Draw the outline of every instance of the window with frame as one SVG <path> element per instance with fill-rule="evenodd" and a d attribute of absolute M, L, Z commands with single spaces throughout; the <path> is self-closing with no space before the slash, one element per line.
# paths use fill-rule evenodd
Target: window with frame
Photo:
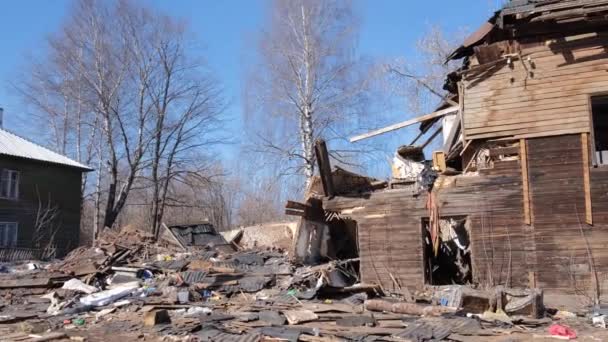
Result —
<path fill-rule="evenodd" d="M 19 195 L 19 185 L 20 175 L 18 171 L 7 169 L 2 169 L 0 181 L 0 198 L 9 199 L 18 199 Z"/>
<path fill-rule="evenodd" d="M 596 96 L 591 98 L 593 129 L 595 161 L 598 165 L 608 165 L 608 96 Z"/>
<path fill-rule="evenodd" d="M 13 247 L 17 245 L 17 239 L 18 223 L 14 222 L 0 222 L 0 247 Z"/>

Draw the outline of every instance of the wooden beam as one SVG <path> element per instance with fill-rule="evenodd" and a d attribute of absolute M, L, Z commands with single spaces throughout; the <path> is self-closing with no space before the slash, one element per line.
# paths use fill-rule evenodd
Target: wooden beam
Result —
<path fill-rule="evenodd" d="M 464 89 L 465 89 L 463 81 L 459 81 L 458 84 L 458 94 L 459 98 L 458 111 L 458 117 L 460 121 L 461 133 L 459 137 L 465 145 L 466 143 L 466 135 L 464 121 L 464 97 L 465 93 Z"/>
<path fill-rule="evenodd" d="M 448 108 L 428 114 L 408 120 L 398 123 L 370 132 L 353 137 L 350 140 L 350 142 L 355 142 L 366 139 L 389 132 L 403 128 L 418 123 L 426 121 L 443 116 L 447 114 L 453 113 L 458 111 L 460 107 L 454 106 Z"/>
<path fill-rule="evenodd" d="M 592 202 L 591 196 L 590 173 L 589 141 L 588 137 L 588 133 L 581 133 L 581 142 L 583 165 L 584 196 L 585 198 L 585 220 L 588 225 L 593 225 Z"/>
<path fill-rule="evenodd" d="M 424 130 L 421 130 L 417 136 L 415 138 L 409 145 L 412 146 L 428 131 L 428 128 Z"/>
<path fill-rule="evenodd" d="M 334 190 L 333 179 L 331 171 L 331 167 L 328 153 L 326 144 L 324 140 L 318 139 L 315 145 L 315 149 L 320 176 L 325 196 L 329 197 L 333 197 L 335 195 Z"/>
<path fill-rule="evenodd" d="M 306 210 L 286 209 L 285 210 L 285 214 L 291 216 L 295 216 L 306 217 L 308 213 L 308 211 Z"/>
<path fill-rule="evenodd" d="M 527 150 L 526 139 L 520 139 L 520 160 L 522 179 L 523 204 L 524 208 L 524 220 L 525 224 L 530 225 L 532 224 L 532 218 L 530 204 L 530 190 L 528 168 L 528 157 Z"/>
<path fill-rule="evenodd" d="M 310 208 L 310 205 L 294 201 L 288 200 L 285 206 L 285 208 L 290 209 L 303 210 L 307 210 L 305 209 Z"/>
<path fill-rule="evenodd" d="M 468 140 L 464 146 L 461 152 L 460 151 L 460 156 L 463 156 L 466 151 L 473 141 L 474 140 Z"/>
<path fill-rule="evenodd" d="M 426 142 L 421 145 L 422 150 L 423 149 L 427 146 L 442 132 L 443 128 L 440 126 L 433 134 L 432 136 L 428 138 Z"/>

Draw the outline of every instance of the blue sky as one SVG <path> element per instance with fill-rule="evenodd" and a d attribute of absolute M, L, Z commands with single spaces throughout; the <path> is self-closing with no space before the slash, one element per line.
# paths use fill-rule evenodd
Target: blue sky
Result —
<path fill-rule="evenodd" d="M 230 105 L 226 114 L 231 120 L 230 128 L 236 137 L 243 127 L 239 124 L 242 109 L 240 103 L 242 75 L 253 53 L 255 34 L 262 28 L 267 4 L 265 0 L 150 0 L 153 5 L 175 16 L 185 19 L 200 42 L 206 60 L 224 86 Z M 430 25 L 438 24 L 448 31 L 466 28 L 470 31 L 475 30 L 498 6 L 501 0 L 428 0 L 424 1 L 406 0 L 357 0 L 355 3 L 362 21 L 359 49 L 359 53 L 372 57 L 401 57 L 412 58 L 416 54 L 415 43 Z M 30 132 L 24 119 L 23 106 L 10 88 L 10 81 L 18 76 L 18 71 L 24 67 L 27 55 L 41 53 L 45 37 L 59 28 L 69 10 L 71 0 L 8 0 L 3 2 L 0 17 L 0 105 L 5 108 L 4 126 L 34 139 L 41 132 Z"/>

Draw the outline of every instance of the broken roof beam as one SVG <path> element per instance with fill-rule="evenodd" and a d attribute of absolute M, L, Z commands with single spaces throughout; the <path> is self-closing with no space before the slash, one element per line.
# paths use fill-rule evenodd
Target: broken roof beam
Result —
<path fill-rule="evenodd" d="M 403 128 L 410 126 L 414 124 L 419 123 L 443 116 L 449 114 L 457 112 L 460 108 L 457 106 L 454 106 L 444 109 L 408 120 L 389 126 L 370 132 L 353 137 L 350 140 L 350 142 L 355 142 L 373 137 L 379 135 Z"/>
<path fill-rule="evenodd" d="M 322 139 L 318 139 L 315 144 L 315 149 L 319 171 L 320 176 L 322 183 L 323 190 L 326 197 L 334 197 L 335 194 L 333 182 L 333 178 L 331 170 L 331 166 L 329 158 L 329 154 L 327 149 L 326 142 Z"/>

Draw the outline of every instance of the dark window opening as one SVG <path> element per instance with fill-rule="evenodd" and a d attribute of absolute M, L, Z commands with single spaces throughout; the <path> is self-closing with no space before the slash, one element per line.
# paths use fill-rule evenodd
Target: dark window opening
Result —
<path fill-rule="evenodd" d="M 608 96 L 591 97 L 592 109 L 594 143 L 595 159 L 599 165 L 608 165 Z"/>
<path fill-rule="evenodd" d="M 358 238 L 358 231 L 357 222 L 348 218 L 335 218 L 327 222 L 329 237 L 325 240 L 327 243 L 327 248 L 325 254 L 326 259 L 331 260 L 343 260 L 356 259 L 359 257 Z M 339 268 L 329 274 L 328 275 L 329 286 L 338 288 L 352 285 L 358 282 L 360 278 L 359 263 L 358 261 L 351 262 L 342 264 Z"/>
<path fill-rule="evenodd" d="M 438 224 L 432 227 L 428 218 L 422 218 L 423 259 L 424 265 L 425 283 L 431 285 L 471 284 L 472 280 L 472 271 L 469 233 L 466 216 L 440 217 Z M 433 242 L 433 236 L 436 236 L 435 242 Z"/>

